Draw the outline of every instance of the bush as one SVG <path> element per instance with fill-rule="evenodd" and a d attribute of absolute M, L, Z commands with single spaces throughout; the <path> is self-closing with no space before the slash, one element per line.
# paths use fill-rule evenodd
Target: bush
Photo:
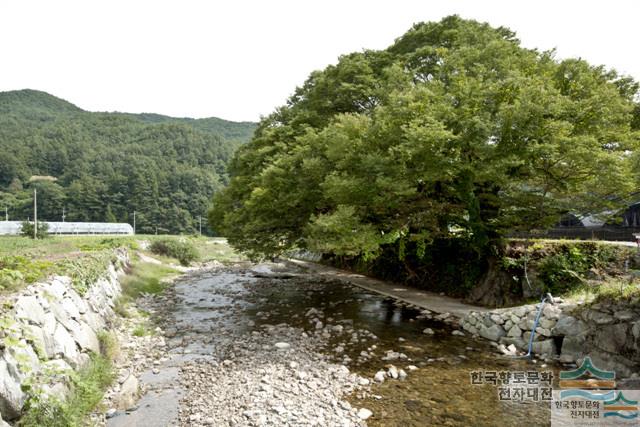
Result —
<path fill-rule="evenodd" d="M 34 238 L 34 223 L 27 221 L 22 222 L 21 235 L 27 237 Z M 38 221 L 38 229 L 36 234 L 36 238 L 43 239 L 49 236 L 48 230 L 50 226 L 46 223 Z"/>
<path fill-rule="evenodd" d="M 160 255 L 172 257 L 178 259 L 181 264 L 185 266 L 198 259 L 198 253 L 194 245 L 186 240 L 167 239 L 154 240 L 150 247 L 151 252 Z"/>

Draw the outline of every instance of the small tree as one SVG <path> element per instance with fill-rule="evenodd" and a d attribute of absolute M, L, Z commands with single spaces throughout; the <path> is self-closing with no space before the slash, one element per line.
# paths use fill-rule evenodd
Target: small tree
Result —
<path fill-rule="evenodd" d="M 21 235 L 27 237 L 34 238 L 34 223 L 29 221 L 22 221 Z M 47 223 L 38 221 L 38 229 L 36 234 L 36 238 L 43 239 L 49 236 L 48 231 L 49 227 Z"/>

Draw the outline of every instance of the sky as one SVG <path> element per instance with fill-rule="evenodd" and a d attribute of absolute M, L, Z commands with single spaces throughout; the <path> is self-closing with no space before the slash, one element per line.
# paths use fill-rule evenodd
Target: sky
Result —
<path fill-rule="evenodd" d="M 438 20 L 452 14 L 510 28 L 515 31 L 525 47 L 545 50 L 556 48 L 558 58 L 580 57 L 594 64 L 602 64 L 640 80 L 640 2 L 636 0 L 578 1 L 573 0 L 535 1 L 498 0 L 396 0 L 392 1 L 362 0 L 285 1 L 141 0 L 42 0 L 0 0 L 0 91 L 28 88 L 42 90 L 67 100 L 89 111 L 153 112 L 179 117 L 217 117 L 237 121 L 256 121 L 282 104 L 312 71 L 337 62 L 339 55 L 366 49 L 384 49 L 417 22 Z"/>

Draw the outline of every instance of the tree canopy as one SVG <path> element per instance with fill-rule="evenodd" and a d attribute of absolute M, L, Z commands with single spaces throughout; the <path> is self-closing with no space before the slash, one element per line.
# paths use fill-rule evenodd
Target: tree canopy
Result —
<path fill-rule="evenodd" d="M 153 114 L 91 113 L 46 93 L 30 90 L 0 93 L 0 209 L 7 207 L 11 219 L 25 220 L 32 215 L 32 188 L 38 188 L 38 219 L 61 221 L 64 208 L 66 221 L 133 222 L 132 214 L 136 211 L 137 232 L 147 233 L 160 232 L 171 233 L 189 233 L 198 231 L 198 216 L 205 216 L 213 194 L 228 182 L 226 166 L 235 149 L 251 137 L 256 124 L 228 122 L 220 119 L 178 119 Z M 57 180 L 29 181 L 32 175 L 52 176 Z"/>
<path fill-rule="evenodd" d="M 251 142 L 240 148 L 230 165 L 231 181 L 226 189 L 216 194 L 209 218 L 212 227 L 229 238 L 233 245 L 255 256 L 274 255 L 291 248 L 304 248 L 325 253 L 376 258 L 384 245 L 394 245 L 400 254 L 410 244 L 419 255 L 434 239 L 461 238 L 480 251 L 513 230 L 550 226 L 565 212 L 598 212 L 608 209 L 637 186 L 633 167 L 638 145 L 638 84 L 629 78 L 579 59 L 556 60 L 554 53 L 522 48 L 513 31 L 450 15 L 441 21 L 417 24 L 385 51 L 367 50 L 342 56 L 337 64 L 313 73 L 285 104 L 261 121 Z"/>

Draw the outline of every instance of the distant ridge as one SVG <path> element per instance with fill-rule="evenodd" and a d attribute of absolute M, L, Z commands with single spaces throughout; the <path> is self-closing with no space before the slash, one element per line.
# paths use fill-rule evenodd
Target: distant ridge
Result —
<path fill-rule="evenodd" d="M 43 91 L 28 89 L 0 92 L 0 114 L 25 116 L 32 119 L 46 120 L 69 114 L 80 113 L 102 115 L 124 116 L 150 124 L 158 123 L 184 123 L 202 131 L 216 133 L 226 139 L 236 139 L 246 143 L 251 138 L 258 123 L 248 121 L 236 122 L 214 117 L 197 119 L 185 117 L 178 118 L 154 113 L 142 113 L 138 114 L 122 112 L 89 112 L 67 101 Z"/>
<path fill-rule="evenodd" d="M 234 122 L 214 117 L 201 119 L 177 118 L 152 113 L 138 114 L 115 112 L 88 112 L 67 101 L 42 91 L 27 89 L 0 93 L 0 208 L 13 220 L 21 221 L 33 216 L 33 188 L 38 189 L 38 217 L 44 221 L 60 221 L 64 212 L 66 222 L 132 222 L 135 212 L 136 232 L 153 234 L 158 233 L 185 234 L 200 233 L 201 217 L 206 217 L 213 195 L 228 183 L 227 166 L 237 148 L 251 139 L 257 124 L 249 122 Z M 33 176 L 52 178 L 32 180 Z M 205 220 L 203 232 L 208 233 Z"/>

